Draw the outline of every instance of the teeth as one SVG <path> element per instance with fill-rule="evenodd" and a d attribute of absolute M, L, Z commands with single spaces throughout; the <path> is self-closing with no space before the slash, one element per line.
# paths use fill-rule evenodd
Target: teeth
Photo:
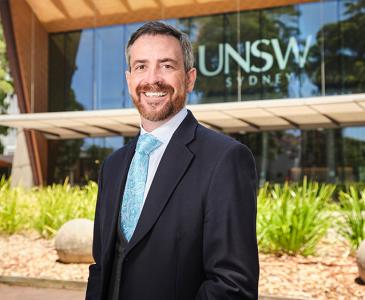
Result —
<path fill-rule="evenodd" d="M 164 92 L 145 92 L 145 95 L 148 97 L 161 97 L 166 95 L 168 93 Z"/>

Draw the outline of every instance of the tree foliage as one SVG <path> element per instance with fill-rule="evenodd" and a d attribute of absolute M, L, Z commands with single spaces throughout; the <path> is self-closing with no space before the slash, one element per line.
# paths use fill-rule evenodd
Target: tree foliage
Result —
<path fill-rule="evenodd" d="M 4 114 L 7 107 L 7 106 L 4 101 L 7 95 L 13 93 L 13 86 L 10 74 L 7 57 L 6 50 L 6 46 L 2 27 L 0 25 L 0 112 Z"/>
<path fill-rule="evenodd" d="M 3 29 L 0 21 L 0 114 L 6 113 L 8 105 L 5 101 L 8 94 L 12 94 L 14 92 L 12 80 L 10 76 L 10 72 L 7 58 L 6 47 L 4 36 Z M 7 127 L 0 126 L 0 135 L 5 135 L 7 132 Z M 4 152 L 3 151 L 3 146 L 0 141 L 0 153 Z"/>
<path fill-rule="evenodd" d="M 365 22 L 365 0 L 354 1 L 346 0 L 343 3 L 344 11 L 340 20 L 332 23 L 325 24 L 318 32 L 316 39 L 316 45 L 324 45 L 324 54 L 326 73 L 326 92 L 330 94 L 333 93 L 360 93 L 364 91 L 365 85 L 365 40 L 363 37 Z M 312 59 L 311 72 L 313 72 L 316 84 L 320 87 L 321 77 L 321 65 L 322 55 L 319 48 L 312 50 Z"/>

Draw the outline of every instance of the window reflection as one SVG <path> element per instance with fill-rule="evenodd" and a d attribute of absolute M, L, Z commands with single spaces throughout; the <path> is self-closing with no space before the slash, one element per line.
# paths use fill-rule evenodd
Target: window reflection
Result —
<path fill-rule="evenodd" d="M 232 136 L 251 147 L 255 157 L 259 176 L 261 184 L 266 181 L 276 182 L 291 181 L 301 181 L 305 175 L 310 179 L 322 182 L 334 182 L 338 183 L 345 182 L 363 181 L 365 178 L 365 127 L 351 127 L 342 129 L 293 130 L 289 130 L 273 132 L 251 133 L 243 135 L 236 134 Z"/>
<path fill-rule="evenodd" d="M 99 28 L 95 30 L 95 86 L 96 88 L 94 98 L 95 102 L 93 108 L 96 109 L 105 109 L 125 107 L 128 106 L 128 103 L 123 103 L 124 100 L 128 99 L 126 85 L 124 77 L 124 71 L 126 67 L 124 55 L 124 44 L 122 43 L 123 33 L 123 28 L 120 26 L 112 26 L 114 27 Z"/>
<path fill-rule="evenodd" d="M 71 184 L 85 184 L 90 180 L 97 181 L 99 169 L 104 159 L 112 152 L 123 146 L 124 142 L 124 137 L 108 137 L 106 138 L 92 138 L 82 139 L 49 141 L 48 144 L 49 153 L 48 184 L 56 182 L 62 184 L 67 177 Z"/>
<path fill-rule="evenodd" d="M 362 34 L 364 26 L 364 3 L 360 1 L 339 1 L 332 0 L 259 10 L 235 12 L 208 16 L 179 19 L 164 20 L 186 32 L 192 40 L 198 73 L 195 91 L 188 98 L 189 103 L 204 103 L 305 97 L 328 94 L 358 93 L 364 91 L 364 51 Z M 127 67 L 124 55 L 124 48 L 130 36 L 142 23 L 135 23 L 50 35 L 50 110 L 75 110 L 75 103 L 84 109 L 99 109 L 131 107 L 132 103 L 129 97 L 124 74 Z"/>
<path fill-rule="evenodd" d="M 343 142 L 342 148 L 344 153 L 343 162 L 346 169 L 351 171 L 352 175 L 344 176 L 344 181 L 365 181 L 365 127 L 356 127 L 352 128 L 346 128 L 342 129 Z"/>
<path fill-rule="evenodd" d="M 80 34 L 80 39 L 78 44 L 75 44 L 71 46 L 77 48 L 78 46 L 76 59 L 74 68 L 66 71 L 72 74 L 71 89 L 74 95 L 74 101 L 78 103 L 82 108 L 84 110 L 89 110 L 93 109 L 93 79 L 95 71 L 94 68 L 93 54 L 94 44 L 94 34 L 92 29 L 82 30 Z M 77 34 L 79 33 L 71 33 L 73 34 Z"/>
<path fill-rule="evenodd" d="M 321 95 L 360 93 L 365 92 L 365 50 L 362 33 L 365 26 L 365 2 L 357 0 L 328 0 L 260 10 L 244 11 L 189 18 L 164 20 L 187 33 L 192 41 L 198 74 L 195 90 L 188 97 L 188 104 L 228 102 L 282 98 L 300 98 Z M 49 40 L 49 111 L 90 110 L 132 107 L 124 74 L 127 66 L 124 54 L 124 48 L 130 36 L 142 23 L 129 24 L 87 29 L 73 32 L 51 34 Z M 343 129 L 291 130 L 233 135 L 238 139 L 249 145 L 254 151 L 261 181 L 301 180 L 305 176 L 320 181 L 341 182 L 365 180 L 364 127 L 352 127 Z M 87 178 L 96 180 L 98 164 L 111 151 L 123 145 L 124 139 L 120 137 L 49 142 L 50 155 L 49 170 L 51 181 L 63 181 L 66 175 L 76 182 L 84 182 Z"/>
<path fill-rule="evenodd" d="M 87 94 L 91 95 L 92 80 L 91 79 L 90 72 L 82 72 L 85 77 L 82 81 L 81 79 L 82 84 L 77 84 L 76 90 L 72 83 L 74 80 L 75 74 L 79 68 L 77 64 L 78 62 L 77 57 L 83 56 L 79 50 L 80 40 L 81 36 L 80 32 L 71 32 L 73 33 L 51 35 L 49 42 L 50 61 L 49 66 L 49 111 L 63 111 L 84 110 L 85 106 L 90 108 L 87 102 L 81 103 L 78 98 L 79 92 L 80 90 Z M 89 61 L 86 65 L 91 65 L 91 55 L 88 56 L 86 51 L 86 57 L 89 57 Z M 83 98 L 84 99 L 92 99 L 89 97 Z"/>
<path fill-rule="evenodd" d="M 364 1 L 342 1 L 338 3 L 340 20 L 338 26 L 341 33 L 339 42 L 341 45 L 337 54 L 342 66 L 340 75 L 341 81 L 340 81 L 342 88 L 342 93 L 359 93 L 364 91 L 365 85 L 365 60 L 364 62 L 365 53 L 363 32 L 365 27 L 365 5 Z M 330 28 L 328 28 L 329 38 L 336 38 L 332 35 L 330 35 Z M 332 53 L 335 51 L 332 48 Z"/>

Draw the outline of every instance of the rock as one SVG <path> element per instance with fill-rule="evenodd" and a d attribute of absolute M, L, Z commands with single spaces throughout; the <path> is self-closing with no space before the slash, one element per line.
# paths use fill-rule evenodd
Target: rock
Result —
<path fill-rule="evenodd" d="M 359 276 L 364 283 L 365 281 L 365 239 L 360 245 L 357 251 L 356 255 L 356 259 L 358 267 Z"/>
<path fill-rule="evenodd" d="M 75 219 L 65 223 L 59 230 L 56 235 L 55 240 L 55 246 L 57 253 L 59 257 L 59 261 L 66 263 L 93 263 L 92 250 L 93 228 L 93 222 L 89 220 L 85 219 Z"/>

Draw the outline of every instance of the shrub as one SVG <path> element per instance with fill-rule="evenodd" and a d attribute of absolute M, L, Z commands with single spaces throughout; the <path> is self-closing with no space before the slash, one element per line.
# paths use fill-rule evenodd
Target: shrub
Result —
<path fill-rule="evenodd" d="M 37 200 L 38 211 L 35 215 L 34 223 L 34 227 L 43 237 L 52 237 L 62 225 L 71 219 L 80 218 L 84 218 L 93 219 L 95 207 L 97 190 L 97 185 L 91 181 L 87 186 L 81 188 L 77 186 L 71 187 L 66 181 L 63 185 L 57 184 L 34 190 Z"/>
<path fill-rule="evenodd" d="M 19 187 L 15 188 L 10 188 L 10 181 L 4 178 L 0 178 L 0 233 L 12 234 L 25 229 L 35 229 L 44 237 L 52 237 L 61 226 L 66 222 L 72 219 L 81 218 L 94 219 L 97 190 L 97 184 L 90 181 L 85 187 L 70 186 L 67 181 L 62 185 L 58 184 L 45 187 L 39 187 L 28 190 Z"/>
<path fill-rule="evenodd" d="M 339 196 L 340 204 L 340 209 L 343 217 L 337 223 L 338 227 L 338 231 L 342 236 L 348 240 L 351 246 L 352 251 L 356 250 L 360 244 L 365 238 L 365 187 L 362 191 L 358 191 L 354 186 L 350 186 L 347 192 L 340 192 Z"/>
<path fill-rule="evenodd" d="M 81 212 L 80 214 L 85 218 L 92 220 L 94 220 L 95 212 L 96 201 L 98 189 L 98 186 L 96 182 L 90 181 L 89 181 L 87 185 L 82 188 L 81 191 L 83 193 L 83 197 L 84 201 L 79 202 L 79 209 Z"/>
<path fill-rule="evenodd" d="M 283 186 L 275 184 L 271 189 L 267 183 L 259 192 L 258 201 L 258 217 L 257 221 L 258 241 L 260 249 L 265 252 L 278 253 L 276 254 L 285 253 L 292 255 L 300 254 L 305 256 L 313 254 L 318 243 L 326 233 L 331 223 L 331 216 L 327 209 L 329 201 L 334 190 L 335 186 L 327 184 L 319 184 L 315 182 L 309 182 L 304 178 L 302 185 L 294 184 L 290 186 L 287 182 Z"/>
<path fill-rule="evenodd" d="M 20 188 L 10 188 L 10 181 L 7 181 L 3 176 L 0 181 L 0 231 L 8 234 L 12 234 L 20 230 L 24 226 L 25 220 L 24 216 L 22 213 L 24 210 L 26 201 L 24 201 L 21 197 L 22 192 Z"/>
<path fill-rule="evenodd" d="M 271 211 L 270 203 L 271 203 L 269 192 L 269 184 L 270 183 L 266 182 L 263 187 L 260 188 L 258 193 L 257 200 L 257 221 L 256 223 L 257 227 L 256 232 L 257 230 L 257 238 L 258 244 L 261 249 L 269 249 L 268 240 L 266 237 L 267 230 L 270 229 L 268 225 L 270 221 Z"/>

